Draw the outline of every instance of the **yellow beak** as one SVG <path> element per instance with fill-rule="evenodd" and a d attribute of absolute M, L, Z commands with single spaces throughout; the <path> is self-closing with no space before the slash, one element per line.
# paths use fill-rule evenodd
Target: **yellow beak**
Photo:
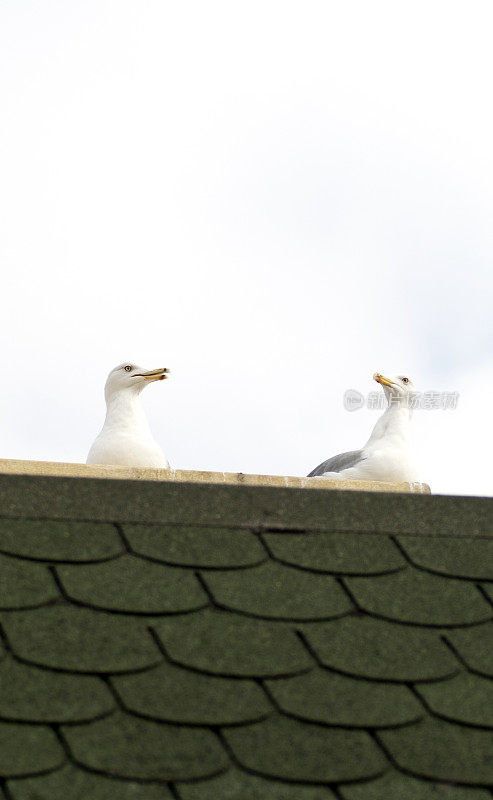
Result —
<path fill-rule="evenodd" d="M 391 387 L 390 386 L 394 385 L 392 381 L 391 381 L 380 373 L 375 373 L 373 376 L 374 380 L 382 385 Z"/>
<path fill-rule="evenodd" d="M 167 378 L 170 371 L 166 368 L 161 368 L 149 371 L 134 375 L 133 377 L 142 377 L 149 381 L 163 380 Z"/>

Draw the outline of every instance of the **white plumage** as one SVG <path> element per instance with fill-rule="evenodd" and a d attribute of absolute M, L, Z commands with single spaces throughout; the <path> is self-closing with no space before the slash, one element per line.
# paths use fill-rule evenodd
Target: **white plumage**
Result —
<path fill-rule="evenodd" d="M 308 477 L 322 476 L 327 478 L 378 481 L 407 482 L 415 482 L 419 480 L 411 446 L 410 431 L 410 422 L 412 414 L 412 399 L 416 391 L 410 379 L 403 375 L 387 378 L 379 373 L 374 373 L 374 379 L 381 384 L 389 404 L 385 412 L 378 420 L 367 443 L 359 450 L 336 455 L 321 464 L 310 473 Z"/>
<path fill-rule="evenodd" d="M 116 367 L 110 372 L 105 385 L 105 396 L 107 409 L 105 422 L 101 431 L 95 440 L 86 459 L 88 464 L 120 465 L 124 466 L 169 468 L 169 464 L 161 449 L 153 437 L 139 398 L 140 392 L 148 383 L 166 378 L 169 371 L 164 368 L 148 371 L 129 363 L 125 363 Z"/>

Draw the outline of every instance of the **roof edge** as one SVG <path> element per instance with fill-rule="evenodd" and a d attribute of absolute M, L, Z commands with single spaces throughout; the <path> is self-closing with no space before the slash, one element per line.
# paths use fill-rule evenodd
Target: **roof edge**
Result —
<path fill-rule="evenodd" d="M 220 472 L 127 467 L 103 465 L 92 465 L 70 462 L 55 462 L 0 459 L 0 474 L 19 475 L 32 475 L 58 477 L 89 478 L 120 480 L 138 480 L 168 482 L 178 482 L 252 486 L 332 490 L 341 490 L 430 494 L 430 487 L 424 483 L 370 481 L 354 480 L 333 480 L 321 477 L 304 477 Z"/>
<path fill-rule="evenodd" d="M 405 533 L 432 536 L 450 535 L 491 537 L 493 529 L 493 498 L 464 497 L 388 492 L 347 491 L 199 483 L 164 481 L 122 480 L 41 475 L 0 474 L 0 517 L 7 518 L 82 520 L 98 522 L 237 527 L 261 530 L 322 530 L 385 533 Z"/>

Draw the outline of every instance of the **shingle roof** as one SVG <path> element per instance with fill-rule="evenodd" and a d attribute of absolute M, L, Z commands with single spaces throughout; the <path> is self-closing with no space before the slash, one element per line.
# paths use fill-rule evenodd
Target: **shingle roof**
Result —
<path fill-rule="evenodd" d="M 0 776 L 5 800 L 428 800 L 492 800 L 493 790 L 493 501 L 486 499 L 288 489 L 14 476 L 0 476 Z"/>

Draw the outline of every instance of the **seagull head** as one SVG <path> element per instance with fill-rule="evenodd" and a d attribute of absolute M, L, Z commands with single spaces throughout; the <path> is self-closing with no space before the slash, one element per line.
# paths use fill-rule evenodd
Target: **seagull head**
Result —
<path fill-rule="evenodd" d="M 403 405 L 412 408 L 412 399 L 416 393 L 415 386 L 409 377 L 405 375 L 400 375 L 387 377 L 379 373 L 374 373 L 373 377 L 382 387 L 390 406 L 398 405 L 399 406 Z"/>
<path fill-rule="evenodd" d="M 130 362 L 125 362 L 115 367 L 109 374 L 105 386 L 105 397 L 107 402 L 118 393 L 139 394 L 148 383 L 166 379 L 169 373 L 168 368 L 160 368 L 152 370 L 147 370 Z"/>

